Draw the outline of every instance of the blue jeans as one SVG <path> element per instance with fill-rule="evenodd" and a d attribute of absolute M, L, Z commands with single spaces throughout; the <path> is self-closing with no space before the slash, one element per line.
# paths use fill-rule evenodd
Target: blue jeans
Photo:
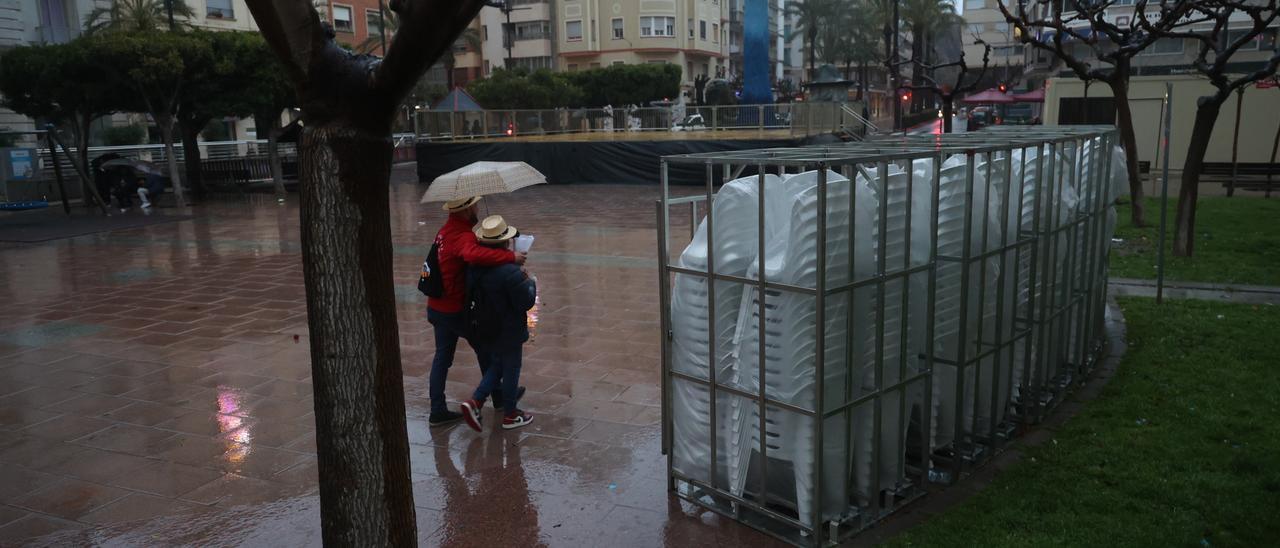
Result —
<path fill-rule="evenodd" d="M 462 318 L 460 313 L 444 313 L 428 308 L 427 317 L 429 322 L 433 327 L 435 343 L 435 353 L 429 376 L 429 395 L 432 414 L 447 411 L 447 402 L 445 390 L 448 372 L 453 363 L 458 340 L 461 336 Z M 487 371 L 485 355 L 477 349 L 477 359 L 483 372 Z M 495 402 L 501 398 L 501 392 L 497 390 L 494 394 Z"/>
<path fill-rule="evenodd" d="M 486 363 L 487 367 L 483 368 L 485 374 L 473 395 L 474 400 L 482 402 L 492 394 L 496 402 L 502 398 L 504 412 L 509 415 L 517 410 L 517 401 L 519 378 L 522 361 L 522 345 L 518 344 L 513 346 L 485 349 L 482 353 L 487 355 L 482 358 L 482 363 Z"/>

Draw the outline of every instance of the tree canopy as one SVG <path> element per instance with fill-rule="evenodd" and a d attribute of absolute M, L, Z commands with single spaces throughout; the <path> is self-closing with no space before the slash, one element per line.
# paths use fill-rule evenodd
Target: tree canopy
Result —
<path fill-rule="evenodd" d="M 522 69 L 507 70 L 498 68 L 487 78 L 471 82 L 467 89 L 483 107 L 490 109 L 547 109 L 567 106 L 580 103 L 583 91 L 562 75 L 545 69 L 529 72 Z"/>
<path fill-rule="evenodd" d="M 545 69 L 529 72 L 522 69 L 507 70 L 499 68 L 488 78 L 472 82 L 467 89 L 481 105 L 490 109 L 536 109 L 617 106 L 634 104 L 644 106 L 651 101 L 675 98 L 680 92 L 681 68 L 677 65 L 644 64 L 640 65 L 619 65 L 568 73 L 555 73 Z"/>

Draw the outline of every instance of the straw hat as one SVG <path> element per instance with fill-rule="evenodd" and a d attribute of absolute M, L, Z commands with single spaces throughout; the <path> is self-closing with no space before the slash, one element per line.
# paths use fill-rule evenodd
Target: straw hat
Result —
<path fill-rule="evenodd" d="M 483 219 L 474 230 L 478 241 L 484 243 L 498 243 L 503 242 L 515 237 L 518 233 L 516 228 L 507 224 L 501 215 L 493 215 Z"/>
<path fill-rule="evenodd" d="M 443 210 L 450 213 L 461 211 L 466 209 L 477 203 L 481 200 L 481 196 L 470 196 L 470 197 L 451 200 L 444 203 Z"/>

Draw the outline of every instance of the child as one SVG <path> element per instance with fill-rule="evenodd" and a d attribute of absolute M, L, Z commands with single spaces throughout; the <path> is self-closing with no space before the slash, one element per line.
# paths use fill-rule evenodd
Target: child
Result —
<path fill-rule="evenodd" d="M 528 340 L 527 313 L 535 304 L 536 286 L 524 270 L 513 263 L 492 267 L 470 266 L 467 275 L 467 293 L 464 303 L 464 329 L 468 334 L 468 341 L 480 355 L 487 357 L 488 367 L 471 400 L 461 403 L 463 415 L 469 426 L 478 432 L 482 430 L 481 408 L 486 398 L 500 386 L 504 398 L 502 428 L 513 429 L 529 424 L 534 416 L 517 408 L 522 346 Z M 518 231 L 497 214 L 483 220 L 475 230 L 477 241 L 481 245 L 505 249 L 509 248 Z"/>

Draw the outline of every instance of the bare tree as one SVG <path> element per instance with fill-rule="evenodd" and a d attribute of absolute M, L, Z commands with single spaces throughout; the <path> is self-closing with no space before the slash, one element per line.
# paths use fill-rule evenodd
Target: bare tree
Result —
<path fill-rule="evenodd" d="M 1199 179 L 1205 156 L 1221 107 L 1232 94 L 1257 81 L 1274 75 L 1280 65 L 1280 48 L 1276 49 L 1268 60 L 1260 64 L 1257 70 L 1241 74 L 1229 65 L 1234 54 L 1253 41 L 1278 19 L 1277 0 L 1201 0 L 1177 4 L 1189 4 L 1194 18 L 1212 22 L 1212 29 L 1207 32 L 1164 28 L 1141 17 L 1139 23 L 1142 29 L 1159 38 L 1193 40 L 1199 43 L 1196 60 L 1190 65 L 1210 82 L 1216 90 L 1213 94 L 1199 97 L 1190 142 L 1181 175 L 1179 197 L 1175 219 L 1174 255 L 1188 257 L 1194 255 L 1195 221 Z M 1232 29 L 1236 35 L 1233 39 L 1228 32 L 1230 19 L 1237 14 L 1246 14 L 1250 27 Z"/>
<path fill-rule="evenodd" d="M 416 541 L 393 275 L 388 199 L 392 145 L 390 133 L 399 104 L 431 63 L 445 53 L 483 5 L 481 0 L 392 0 L 390 6 L 401 24 L 383 59 L 349 53 L 335 42 L 333 29 L 320 20 L 309 0 L 248 0 L 250 11 L 296 89 L 304 123 L 299 151 L 303 278 L 306 288 L 320 484 L 322 537 L 327 546 L 410 546 Z"/>
<path fill-rule="evenodd" d="M 915 85 L 903 86 L 915 92 L 929 91 L 937 95 L 942 103 L 943 133 L 951 133 L 955 98 L 977 89 L 984 79 L 990 60 L 991 46 L 980 40 L 976 40 L 974 44 L 980 44 L 984 48 L 981 67 L 976 78 L 966 82 L 970 70 L 962 50 L 957 61 L 937 64 L 929 64 L 914 58 L 906 62 L 919 69 L 920 78 L 925 85 Z M 952 68 L 956 69 L 954 83 L 940 83 L 936 72 Z"/>
<path fill-rule="evenodd" d="M 1141 28 L 1140 20 L 1146 20 L 1147 0 L 1138 0 L 1133 6 L 1133 17 L 1107 17 L 1108 9 L 1128 9 L 1115 0 L 1039 0 L 1017 3 L 1016 14 L 1009 11 L 1004 0 L 997 4 L 1005 19 L 1015 27 L 1018 41 L 1053 55 L 1087 84 L 1095 81 L 1107 84 L 1113 95 L 1116 108 L 1116 122 L 1125 151 L 1131 202 L 1131 221 L 1134 226 L 1145 226 L 1144 192 L 1140 180 L 1137 144 L 1129 98 L 1129 83 L 1132 59 L 1156 41 L 1158 36 Z M 1160 17 L 1150 24 L 1154 28 L 1173 30 L 1199 21 L 1186 18 L 1195 2 L 1182 1 L 1161 2 Z M 1087 54 L 1081 55 L 1074 52 L 1074 44 L 1087 45 Z"/>

